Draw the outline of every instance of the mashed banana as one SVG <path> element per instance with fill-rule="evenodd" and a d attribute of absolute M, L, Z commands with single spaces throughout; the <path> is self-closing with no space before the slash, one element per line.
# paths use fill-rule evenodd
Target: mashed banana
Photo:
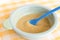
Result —
<path fill-rule="evenodd" d="M 49 21 L 47 17 L 41 20 L 35 25 L 30 24 L 29 21 L 29 20 L 40 17 L 42 15 L 38 14 L 30 14 L 25 16 L 24 16 L 20 19 L 19 20 L 16 25 L 17 28 L 25 32 L 32 33 L 37 33 L 46 31 L 50 28 L 51 28 L 50 22 Z"/>

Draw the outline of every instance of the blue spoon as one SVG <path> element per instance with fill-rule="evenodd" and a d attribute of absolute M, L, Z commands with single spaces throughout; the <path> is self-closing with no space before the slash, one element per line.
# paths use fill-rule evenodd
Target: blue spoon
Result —
<path fill-rule="evenodd" d="M 54 14 L 52 13 L 60 9 L 60 5 L 59 7 L 55 8 L 52 10 L 46 13 L 38 18 L 30 20 L 29 23 L 33 25 L 36 25 L 38 22 L 39 21 L 44 18 L 51 14 Z"/>

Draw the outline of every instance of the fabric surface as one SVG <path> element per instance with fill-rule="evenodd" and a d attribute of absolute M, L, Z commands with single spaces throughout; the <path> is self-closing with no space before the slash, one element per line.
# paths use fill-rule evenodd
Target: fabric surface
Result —
<path fill-rule="evenodd" d="M 0 40 L 27 40 L 27 38 L 25 38 L 21 36 L 20 37 L 17 33 L 16 34 L 14 30 L 7 30 L 5 29 L 3 24 L 4 20 L 7 20 L 5 19 L 9 18 L 10 14 L 19 7 L 23 5 L 30 4 L 37 4 L 48 7 L 50 9 L 52 9 L 58 6 L 60 6 L 60 0 L 0 0 Z M 57 28 L 50 34 L 47 36 L 42 38 L 34 39 L 35 40 L 60 40 L 60 10 L 56 12 L 55 12 L 57 16 L 58 22 Z M 32 38 L 31 40 L 33 40 Z M 28 40 L 29 40 L 29 39 L 28 38 Z"/>

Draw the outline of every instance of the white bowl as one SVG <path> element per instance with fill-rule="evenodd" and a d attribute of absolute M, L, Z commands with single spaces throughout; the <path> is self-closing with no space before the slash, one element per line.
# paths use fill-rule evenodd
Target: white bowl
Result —
<path fill-rule="evenodd" d="M 37 38 L 44 37 L 45 36 L 52 32 L 56 27 L 57 23 L 56 14 L 55 13 L 48 16 L 50 23 L 51 21 L 52 27 L 50 29 L 44 32 L 40 33 L 34 33 L 36 34 L 29 33 L 22 31 L 16 27 L 16 24 L 20 18 L 26 15 L 28 15 L 32 13 L 37 13 L 41 12 L 41 16 L 42 15 L 50 10 L 45 7 L 37 5 L 31 5 L 33 4 L 30 5 L 25 5 L 19 8 L 13 12 L 12 13 L 9 19 L 9 23 L 11 27 L 12 25 L 13 30 L 14 30 L 20 35 L 24 36 L 26 38 L 30 39 L 34 38 L 32 39 Z"/>

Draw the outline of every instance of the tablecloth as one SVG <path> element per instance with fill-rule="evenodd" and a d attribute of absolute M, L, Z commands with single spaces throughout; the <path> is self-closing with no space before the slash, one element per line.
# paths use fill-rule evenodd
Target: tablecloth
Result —
<path fill-rule="evenodd" d="M 52 9 L 58 6 L 60 6 L 60 0 L 0 0 L 0 40 L 30 40 L 28 39 L 18 35 L 13 29 L 11 30 L 7 30 L 5 29 L 3 24 L 4 20 L 7 20 L 5 19 L 9 18 L 10 14 L 19 7 L 23 5 L 32 4 L 38 4 L 49 8 Z M 55 12 L 57 16 L 58 20 L 58 24 L 57 27 L 52 33 L 45 37 L 36 39 L 34 40 L 60 40 L 60 10 L 56 11 L 58 12 Z"/>

